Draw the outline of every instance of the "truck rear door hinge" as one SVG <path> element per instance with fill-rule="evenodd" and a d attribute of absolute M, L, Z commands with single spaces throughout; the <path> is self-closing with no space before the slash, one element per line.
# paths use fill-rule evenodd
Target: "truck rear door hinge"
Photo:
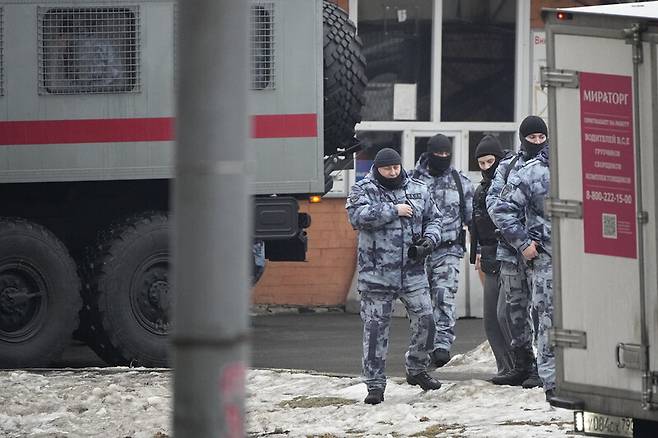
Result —
<path fill-rule="evenodd" d="M 643 350 L 641 345 L 637 344 L 618 343 L 615 348 L 615 356 L 618 369 L 619 368 L 624 368 L 638 370 L 642 370 L 643 356 Z"/>
<path fill-rule="evenodd" d="M 586 332 L 582 331 L 573 330 L 557 328 L 551 328 L 549 331 L 549 336 L 550 342 L 553 347 L 572 348 L 587 349 L 587 337 Z"/>
<path fill-rule="evenodd" d="M 582 219 L 582 201 L 564 200 L 552 198 L 547 198 L 545 202 L 545 209 L 547 214 L 557 218 L 567 218 Z"/>
<path fill-rule="evenodd" d="M 564 70 L 560 69 L 556 70 L 550 70 L 544 66 L 540 68 L 540 82 L 542 88 L 551 87 L 579 88 L 579 72 L 574 70 Z"/>

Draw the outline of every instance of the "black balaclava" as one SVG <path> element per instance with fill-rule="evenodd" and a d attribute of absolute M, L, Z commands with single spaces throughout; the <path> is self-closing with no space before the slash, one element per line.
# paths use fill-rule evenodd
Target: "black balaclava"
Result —
<path fill-rule="evenodd" d="M 442 134 L 436 134 L 428 140 L 427 154 L 428 158 L 428 167 L 431 174 L 442 174 L 448 169 L 451 163 L 452 155 L 452 143 L 448 137 Z M 446 152 L 450 154 L 446 157 L 438 157 L 433 154 L 438 152 Z"/>
<path fill-rule="evenodd" d="M 491 167 L 485 170 L 480 170 L 483 178 L 491 180 L 494 176 L 497 167 L 501 158 L 505 155 L 498 139 L 489 135 L 485 135 L 480 141 L 477 146 L 475 151 L 476 159 L 488 155 L 493 155 L 496 157 L 495 161 Z"/>
<path fill-rule="evenodd" d="M 521 141 L 522 147 L 526 154 L 527 159 L 534 158 L 546 145 L 548 141 L 548 132 L 547 127 L 543 119 L 534 115 L 530 115 L 523 120 L 519 129 L 519 136 Z M 546 135 L 546 141 L 540 144 L 535 144 L 526 140 L 525 137 L 534 133 L 541 133 Z"/>
<path fill-rule="evenodd" d="M 400 188 L 404 180 L 403 171 L 401 170 L 397 177 L 393 178 L 388 178 L 384 176 L 379 172 L 378 168 L 393 165 L 401 165 L 401 157 L 396 150 L 389 148 L 383 148 L 376 155 L 373 163 L 374 169 L 373 173 L 376 179 L 381 185 L 390 190 Z"/>

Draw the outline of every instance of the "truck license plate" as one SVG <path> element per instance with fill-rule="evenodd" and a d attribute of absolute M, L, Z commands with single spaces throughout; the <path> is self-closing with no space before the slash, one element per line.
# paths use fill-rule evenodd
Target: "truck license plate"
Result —
<path fill-rule="evenodd" d="M 583 412 L 584 428 L 584 432 L 587 434 L 593 434 L 622 437 L 633 437 L 633 418 L 619 417 L 588 412 Z"/>

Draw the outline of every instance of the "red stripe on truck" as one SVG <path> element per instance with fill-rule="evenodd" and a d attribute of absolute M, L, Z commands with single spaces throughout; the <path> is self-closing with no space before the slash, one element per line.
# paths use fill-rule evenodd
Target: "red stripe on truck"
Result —
<path fill-rule="evenodd" d="M 92 119 L 64 120 L 6 121 L 0 121 L 0 145 L 72 144 L 81 143 L 166 141 L 174 140 L 174 118 L 170 117 L 154 118 Z M 317 137 L 317 114 L 277 114 L 275 115 L 256 115 L 251 118 L 252 138 Z"/>
<path fill-rule="evenodd" d="M 256 115 L 252 117 L 252 138 L 280 138 L 303 137 L 317 137 L 317 114 L 278 114 L 274 115 Z"/>
<path fill-rule="evenodd" d="M 174 139 L 174 118 L 168 117 L 160 118 L 101 119 L 65 120 L 11 121 L 0 121 L 0 145 L 55 144 L 120 142 L 165 141 Z"/>

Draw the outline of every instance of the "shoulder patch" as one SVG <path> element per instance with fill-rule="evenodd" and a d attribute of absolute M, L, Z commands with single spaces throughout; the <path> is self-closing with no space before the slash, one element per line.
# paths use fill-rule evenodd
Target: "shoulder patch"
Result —
<path fill-rule="evenodd" d="M 353 203 L 358 201 L 365 192 L 365 190 L 362 186 L 358 185 L 353 186 L 353 187 L 349 196 L 349 201 Z"/>

